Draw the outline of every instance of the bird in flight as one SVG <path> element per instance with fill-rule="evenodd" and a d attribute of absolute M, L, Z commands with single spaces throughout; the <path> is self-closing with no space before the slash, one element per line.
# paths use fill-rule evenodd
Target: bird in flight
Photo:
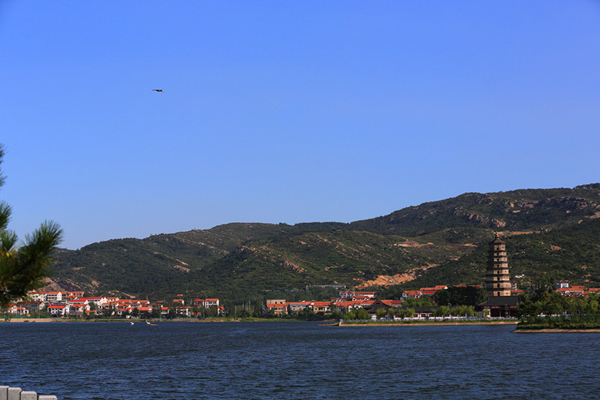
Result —
<path fill-rule="evenodd" d="M 163 90 L 161 89 L 154 89 L 151 91 L 157 91 L 155 92 L 163 93 Z"/>

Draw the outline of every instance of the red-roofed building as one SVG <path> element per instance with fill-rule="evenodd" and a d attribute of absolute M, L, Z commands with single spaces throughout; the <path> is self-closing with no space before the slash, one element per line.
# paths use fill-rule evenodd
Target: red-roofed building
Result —
<path fill-rule="evenodd" d="M 43 302 L 46 301 L 46 292 L 42 292 L 32 291 L 28 293 L 28 297 L 33 301 L 39 302 Z"/>
<path fill-rule="evenodd" d="M 16 315 L 23 316 L 29 316 L 30 314 L 29 309 L 23 306 L 17 306 Z"/>
<path fill-rule="evenodd" d="M 438 289 L 437 289 L 434 287 L 430 288 L 421 288 L 420 290 L 424 296 L 433 296 Z"/>
<path fill-rule="evenodd" d="M 34 312 L 38 313 L 45 308 L 46 303 L 45 303 L 41 301 L 31 301 L 23 303 L 23 306 L 27 308 L 30 312 Z"/>
<path fill-rule="evenodd" d="M 13 304 L 9 304 L 8 306 L 4 307 L 6 309 L 7 313 L 19 316 L 29 316 L 29 310 L 25 307 L 21 305 Z"/>
<path fill-rule="evenodd" d="M 66 298 L 70 300 L 73 299 L 79 299 L 83 297 L 84 296 L 84 292 L 82 291 L 73 291 L 69 292 L 66 292 Z"/>
<path fill-rule="evenodd" d="M 75 299 L 71 300 L 68 300 L 68 304 L 72 306 L 76 305 L 80 306 L 83 305 L 88 306 L 88 301 L 84 299 Z"/>
<path fill-rule="evenodd" d="M 307 307 L 311 309 L 316 313 L 320 312 L 324 313 L 332 311 L 331 310 L 331 303 L 329 302 L 315 301 L 312 301 L 308 302 Z"/>
<path fill-rule="evenodd" d="M 100 307 L 104 304 L 108 302 L 107 298 L 102 296 L 103 297 L 91 297 L 81 298 L 81 300 L 85 300 L 89 303 L 88 304 L 92 303 L 95 304 L 96 307 Z"/>
<path fill-rule="evenodd" d="M 285 303 L 283 304 L 266 304 L 266 309 L 267 313 L 273 312 L 276 315 L 282 315 L 287 314 L 287 307 Z"/>
<path fill-rule="evenodd" d="M 77 304 L 75 305 L 69 304 L 69 315 L 74 316 L 83 316 L 84 312 L 88 310 L 88 306 L 85 304 Z"/>
<path fill-rule="evenodd" d="M 209 298 L 205 299 L 196 298 L 192 301 L 192 305 L 196 307 L 201 307 L 210 308 L 211 306 L 215 306 L 219 307 L 220 303 L 219 299 L 218 298 L 214 298 L 210 299 Z"/>
<path fill-rule="evenodd" d="M 585 290 L 584 286 L 571 286 L 573 287 L 559 288 L 555 291 L 559 293 L 562 295 L 570 297 L 575 296 L 583 296 L 585 291 Z"/>
<path fill-rule="evenodd" d="M 404 291 L 402 297 L 405 298 L 409 298 L 418 299 L 422 297 L 423 293 L 421 290 L 406 290 L 408 291 Z"/>
<path fill-rule="evenodd" d="M 376 296 L 375 295 L 376 292 L 368 291 L 343 291 L 339 293 L 339 298 L 350 299 L 355 300 L 359 298 L 364 299 L 372 299 Z"/>
<path fill-rule="evenodd" d="M 401 300 L 381 300 L 382 303 L 390 307 L 392 307 L 396 308 L 401 306 L 402 302 Z"/>
<path fill-rule="evenodd" d="M 264 307 L 263 312 L 268 314 L 268 313 L 272 312 L 276 315 L 282 315 L 288 313 L 287 308 L 287 302 L 283 299 L 266 299 Z"/>
<path fill-rule="evenodd" d="M 217 306 L 217 308 L 220 304 L 220 302 L 218 298 L 207 298 L 205 301 L 205 307 Z"/>
<path fill-rule="evenodd" d="M 188 317 L 191 317 L 192 313 L 191 314 L 191 309 L 188 307 L 176 307 L 176 311 L 177 315 Z"/>
<path fill-rule="evenodd" d="M 49 302 L 59 302 L 63 300 L 63 293 L 61 292 L 47 292 L 45 300 Z"/>
<path fill-rule="evenodd" d="M 60 317 L 67 315 L 68 315 L 70 309 L 71 308 L 67 305 L 50 304 L 47 309 L 49 313 L 53 316 Z"/>

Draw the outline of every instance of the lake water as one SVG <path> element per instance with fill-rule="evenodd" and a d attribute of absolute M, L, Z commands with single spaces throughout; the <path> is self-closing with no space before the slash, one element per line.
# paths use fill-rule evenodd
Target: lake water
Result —
<path fill-rule="evenodd" d="M 318 399 L 410 399 L 433 398 L 523 399 L 538 398 L 600 398 L 600 334 L 514 334 L 511 326 L 326 327 L 313 323 L 173 323 L 150 326 L 140 323 L 132 326 L 128 323 L 20 323 L 0 324 L 0 385 L 16 386 L 43 394 L 57 395 L 59 399 Z"/>

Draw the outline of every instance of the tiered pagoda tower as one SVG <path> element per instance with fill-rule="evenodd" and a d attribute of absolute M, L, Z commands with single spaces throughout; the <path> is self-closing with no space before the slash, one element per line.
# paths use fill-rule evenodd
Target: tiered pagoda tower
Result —
<path fill-rule="evenodd" d="M 495 239 L 489 244 L 487 270 L 486 273 L 486 289 L 489 298 L 501 296 L 511 296 L 511 286 L 509 269 L 506 251 L 506 244 L 496 235 Z"/>

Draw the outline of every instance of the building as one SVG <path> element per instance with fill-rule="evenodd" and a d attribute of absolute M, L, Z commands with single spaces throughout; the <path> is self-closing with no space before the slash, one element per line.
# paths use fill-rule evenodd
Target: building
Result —
<path fill-rule="evenodd" d="M 485 285 L 488 297 L 488 300 L 479 306 L 491 317 L 514 317 L 517 305 L 519 300 L 519 296 L 512 296 L 510 274 L 506 249 L 506 244 L 496 235 L 495 239 L 489 243 L 487 268 Z"/>
<path fill-rule="evenodd" d="M 506 244 L 496 235 L 495 239 L 489 243 L 487 268 L 486 273 L 486 289 L 488 297 L 505 296 L 511 296 L 511 284 L 506 249 Z"/>
<path fill-rule="evenodd" d="M 307 307 L 307 303 L 302 301 L 298 302 L 289 302 L 287 303 L 289 312 L 299 312 L 303 310 Z"/>
<path fill-rule="evenodd" d="M 315 301 L 311 301 L 307 304 L 307 308 L 311 309 L 311 310 L 316 313 L 323 312 L 321 313 L 331 312 L 331 302 Z"/>
<path fill-rule="evenodd" d="M 514 317 L 516 312 L 519 299 L 519 296 L 492 296 L 494 297 L 489 297 L 487 301 L 481 305 L 485 315 L 492 317 Z"/>
<path fill-rule="evenodd" d="M 360 300 L 364 300 L 373 299 L 375 296 L 376 292 L 372 291 L 359 291 L 350 290 L 346 291 L 343 291 L 339 292 L 339 299 Z"/>
<path fill-rule="evenodd" d="M 61 292 L 47 292 L 44 300 L 50 302 L 61 302 L 63 299 L 63 293 Z"/>
<path fill-rule="evenodd" d="M 218 298 L 206 299 L 195 298 L 192 302 L 193 307 L 200 307 L 209 308 L 215 305 L 218 309 L 220 306 L 220 302 Z"/>

